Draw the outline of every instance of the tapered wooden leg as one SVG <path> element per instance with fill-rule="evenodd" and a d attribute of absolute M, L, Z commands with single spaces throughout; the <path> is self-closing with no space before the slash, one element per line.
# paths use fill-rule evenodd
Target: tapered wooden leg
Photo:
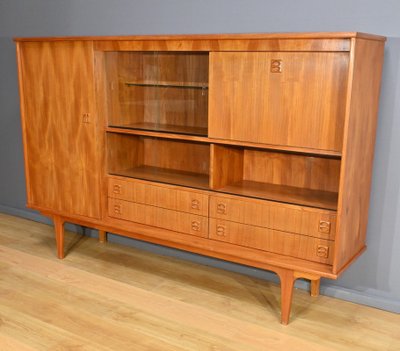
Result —
<path fill-rule="evenodd" d="M 59 259 L 63 259 L 64 257 L 64 220 L 59 216 L 54 216 L 53 219 L 54 223 L 56 240 L 57 250 L 57 255 Z"/>
<path fill-rule="evenodd" d="M 316 280 L 311 280 L 310 296 L 311 295 L 313 297 L 317 297 L 319 296 L 320 288 L 320 279 L 314 279 Z"/>
<path fill-rule="evenodd" d="M 289 270 L 284 270 L 279 274 L 281 285 L 281 322 L 283 325 L 287 325 L 289 321 L 293 293 L 294 283 L 296 278 L 293 271 Z"/>
<path fill-rule="evenodd" d="M 99 242 L 102 243 L 106 243 L 107 241 L 107 232 L 102 230 L 99 230 L 98 232 L 99 238 Z"/>

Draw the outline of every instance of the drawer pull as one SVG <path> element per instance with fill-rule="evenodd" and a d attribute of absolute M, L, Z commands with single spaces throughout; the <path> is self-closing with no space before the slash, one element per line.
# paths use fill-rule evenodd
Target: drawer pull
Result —
<path fill-rule="evenodd" d="M 328 233 L 330 233 L 331 223 L 329 221 L 325 221 L 321 220 L 319 222 L 319 232 L 324 233 L 330 234 Z"/>
<path fill-rule="evenodd" d="M 282 60 L 280 59 L 272 59 L 270 63 L 270 72 L 273 73 L 282 73 Z"/>
<path fill-rule="evenodd" d="M 217 225 L 217 227 L 216 232 L 217 236 L 225 237 L 226 236 L 225 229 L 226 231 L 226 227 L 222 225 Z"/>
<path fill-rule="evenodd" d="M 122 210 L 121 205 L 114 205 L 114 213 L 118 215 L 121 215 L 122 214 Z"/>
<path fill-rule="evenodd" d="M 121 194 L 121 185 L 116 184 L 114 185 L 113 186 L 113 193 L 116 194 Z"/>
<path fill-rule="evenodd" d="M 329 249 L 328 246 L 318 245 L 316 254 L 318 257 L 327 258 L 328 258 L 329 253 Z"/>
<path fill-rule="evenodd" d="M 220 214 L 226 214 L 226 204 L 222 203 L 218 203 L 217 206 L 217 213 Z"/>
<path fill-rule="evenodd" d="M 195 199 L 194 198 L 191 202 L 191 208 L 194 209 L 199 210 L 200 208 L 200 204 L 199 200 Z"/>
<path fill-rule="evenodd" d="M 191 227 L 193 231 L 199 231 L 200 229 L 200 222 L 198 221 L 192 221 L 191 223 Z"/>

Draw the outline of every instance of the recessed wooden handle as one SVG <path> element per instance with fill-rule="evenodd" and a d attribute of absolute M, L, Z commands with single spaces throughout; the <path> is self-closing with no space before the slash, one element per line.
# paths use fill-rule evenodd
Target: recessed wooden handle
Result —
<path fill-rule="evenodd" d="M 325 233 L 329 234 L 330 233 L 331 223 L 329 221 L 325 221 L 321 220 L 319 222 L 319 232 Z"/>
<path fill-rule="evenodd" d="M 113 193 L 118 194 L 122 193 L 121 192 L 121 185 L 117 184 L 114 184 L 113 189 Z"/>
<path fill-rule="evenodd" d="M 90 123 L 90 114 L 88 113 L 84 113 L 82 116 L 82 123 Z"/>
<path fill-rule="evenodd" d="M 114 205 L 114 213 L 118 215 L 122 214 L 122 209 L 121 205 L 117 204 L 118 205 Z"/>
<path fill-rule="evenodd" d="M 200 201 L 196 199 L 193 199 L 191 202 L 191 208 L 194 209 L 199 210 L 200 208 Z"/>
<path fill-rule="evenodd" d="M 280 59 L 272 59 L 270 65 L 270 72 L 273 73 L 282 73 L 282 60 Z"/>
<path fill-rule="evenodd" d="M 328 258 L 329 254 L 329 247 L 327 246 L 322 245 L 318 245 L 317 248 L 316 254 L 318 257 L 327 258 Z"/>
<path fill-rule="evenodd" d="M 226 235 L 226 227 L 222 225 L 217 225 L 216 232 L 217 236 L 225 237 Z"/>
<path fill-rule="evenodd" d="M 227 208 L 226 204 L 222 203 L 218 203 L 217 206 L 217 213 L 220 214 L 226 214 L 226 208 Z"/>
<path fill-rule="evenodd" d="M 198 221 L 192 221 L 191 226 L 192 230 L 195 231 L 199 231 L 200 229 L 200 222 Z"/>

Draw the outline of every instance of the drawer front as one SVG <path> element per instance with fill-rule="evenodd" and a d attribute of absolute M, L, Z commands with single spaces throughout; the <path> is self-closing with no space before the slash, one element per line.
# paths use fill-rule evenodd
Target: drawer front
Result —
<path fill-rule="evenodd" d="M 336 214 L 332 211 L 300 207 L 267 201 L 246 199 L 245 200 L 214 196 L 210 196 L 210 217 L 214 218 L 227 220 L 239 223 L 253 225 L 283 231 L 307 235 L 315 237 L 333 240 L 335 235 L 336 227 Z"/>
<path fill-rule="evenodd" d="M 267 228 L 259 227 L 216 219 L 210 219 L 210 239 L 226 242 L 238 245 L 298 258 L 321 263 L 332 264 L 333 250 L 335 245 L 333 241 L 315 238 L 302 235 L 273 230 Z"/>
<path fill-rule="evenodd" d="M 110 177 L 108 184 L 108 196 L 112 198 L 120 199 L 163 208 L 168 209 L 196 214 L 204 216 L 208 216 L 208 195 L 192 191 L 181 190 L 134 181 L 126 181 Z"/>
<path fill-rule="evenodd" d="M 113 218 L 117 218 L 147 225 L 202 237 L 208 237 L 208 218 L 201 216 L 161 208 L 112 198 L 108 198 L 108 215 Z"/>

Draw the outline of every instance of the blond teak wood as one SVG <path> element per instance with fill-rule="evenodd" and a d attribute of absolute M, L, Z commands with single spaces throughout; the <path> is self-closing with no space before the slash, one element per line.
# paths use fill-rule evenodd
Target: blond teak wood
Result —
<path fill-rule="evenodd" d="M 39 205 L 50 210 L 56 210 L 65 213 L 100 218 L 100 185 L 99 176 L 101 167 L 99 163 L 96 126 L 97 126 L 94 95 L 93 56 L 92 43 L 78 41 L 50 43 L 44 42 L 26 43 L 19 48 L 19 66 L 22 89 L 21 103 L 24 111 L 23 126 L 25 146 L 26 169 L 28 180 L 28 204 L 32 206 Z"/>
<path fill-rule="evenodd" d="M 109 232 L 260 268 L 275 272 L 281 280 L 281 322 L 288 324 L 294 283 L 299 278 L 311 280 L 311 295 L 318 296 L 321 277 L 335 279 L 364 251 L 379 90 L 385 37 L 352 32 L 348 33 L 324 33 L 59 38 L 17 38 L 17 46 L 28 200 L 28 206 L 54 219 L 58 258 L 64 257 L 64 222 L 70 222 L 99 229 L 99 241 L 104 243 Z"/>

